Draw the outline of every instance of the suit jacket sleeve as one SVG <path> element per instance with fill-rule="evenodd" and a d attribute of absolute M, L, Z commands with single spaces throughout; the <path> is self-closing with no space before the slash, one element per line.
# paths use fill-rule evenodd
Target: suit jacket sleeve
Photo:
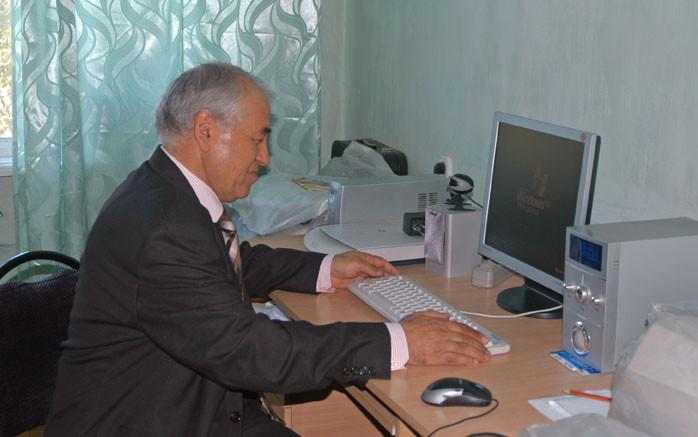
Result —
<path fill-rule="evenodd" d="M 274 322 L 263 315 L 256 315 L 248 302 L 243 300 L 234 276 L 230 276 L 218 230 L 195 223 L 181 221 L 169 223 L 148 234 L 150 239 L 143 244 L 138 262 L 141 277 L 135 295 L 136 318 L 139 328 L 160 348 L 185 366 L 230 389 L 286 393 L 311 390 L 329 385 L 332 380 L 363 385 L 370 378 L 389 378 L 390 342 L 387 328 L 381 323 L 341 323 L 319 326 L 304 322 Z M 264 247 L 243 249 L 247 259 L 246 287 L 260 289 L 258 296 L 276 288 L 301 289 L 311 283 L 314 290 L 320 256 L 285 250 L 279 251 Z M 311 267 L 302 268 L 306 261 Z"/>
<path fill-rule="evenodd" d="M 240 250 L 242 263 L 243 279 L 247 291 L 253 297 L 266 297 L 272 291 L 279 289 L 290 291 L 311 293 L 315 292 L 320 265 L 325 255 L 311 252 L 305 252 L 289 249 L 272 249 L 265 245 L 260 244 L 253 246 L 244 241 L 240 246 Z"/>

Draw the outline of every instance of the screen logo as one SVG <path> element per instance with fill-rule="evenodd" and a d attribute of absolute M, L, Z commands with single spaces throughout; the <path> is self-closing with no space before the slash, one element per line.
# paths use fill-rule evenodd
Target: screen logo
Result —
<path fill-rule="evenodd" d="M 549 174 L 544 174 L 542 168 L 537 167 L 534 172 L 533 178 L 528 187 L 517 187 L 517 208 L 532 215 L 538 216 L 542 212 L 551 206 L 550 200 L 544 198 L 549 178 Z"/>

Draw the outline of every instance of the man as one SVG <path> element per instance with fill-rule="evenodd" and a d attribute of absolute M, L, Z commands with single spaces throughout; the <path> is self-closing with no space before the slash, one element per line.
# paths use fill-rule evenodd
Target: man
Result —
<path fill-rule="evenodd" d="M 242 271 L 236 270 L 218 223 L 223 211 L 221 203 L 247 196 L 260 166 L 268 164 L 269 104 L 266 90 L 255 78 L 230 64 L 206 64 L 184 73 L 169 86 L 157 109 L 156 128 L 162 144 L 148 161 L 130 175 L 105 204 L 90 233 L 83 256 L 67 341 L 60 361 L 57 385 L 45 435 L 189 436 L 296 435 L 261 412 L 257 392 L 292 393 L 324 388 L 333 382 L 363 385 L 370 378 L 389 378 L 391 369 L 407 364 L 475 364 L 489 359 L 484 336 L 437 313 L 422 313 L 407 318 L 399 324 L 350 323 L 316 326 L 303 322 L 278 322 L 254 313 L 248 298 L 266 296 L 275 289 L 308 292 L 343 287 L 358 279 L 397 273 L 394 267 L 381 258 L 355 252 L 331 256 L 242 243 L 238 251 Z"/>

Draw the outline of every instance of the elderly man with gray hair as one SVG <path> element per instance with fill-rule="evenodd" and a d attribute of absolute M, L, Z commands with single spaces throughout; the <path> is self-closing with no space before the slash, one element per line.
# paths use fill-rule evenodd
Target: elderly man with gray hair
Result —
<path fill-rule="evenodd" d="M 46 436 L 86 435 L 155 436 L 278 436 L 295 434 L 263 412 L 258 392 L 292 393 L 321 389 L 333 383 L 364 385 L 370 378 L 390 378 L 390 372 L 406 365 L 445 364 L 473 365 L 489 360 L 485 337 L 465 326 L 448 321 L 448 316 L 432 312 L 415 314 L 398 323 L 338 323 L 319 327 L 305 322 L 280 322 L 255 314 L 249 299 L 266 296 L 275 289 L 309 293 L 328 292 L 364 278 L 398 273 L 385 259 L 354 251 L 334 256 L 238 243 L 232 228 L 221 227 L 223 204 L 247 196 L 261 166 L 268 164 L 269 104 L 270 94 L 255 77 L 230 64 L 212 63 L 186 71 L 171 84 L 157 108 L 156 127 L 162 145 L 121 184 L 106 203 L 92 227 L 82 259 L 67 341 L 60 361 L 57 386 L 46 429 Z"/>

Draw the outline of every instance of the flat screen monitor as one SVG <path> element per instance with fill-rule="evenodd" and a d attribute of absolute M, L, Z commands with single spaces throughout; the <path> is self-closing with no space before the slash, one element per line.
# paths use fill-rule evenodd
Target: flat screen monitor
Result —
<path fill-rule="evenodd" d="M 600 137 L 596 134 L 497 112 L 494 117 L 491 147 L 478 252 L 484 256 L 523 276 L 525 285 L 505 290 L 498 295 L 497 302 L 503 308 L 514 313 L 521 313 L 553 307 L 562 304 L 562 283 L 564 278 L 565 240 L 566 226 L 588 224 L 590 215 Z M 532 317 L 561 318 L 561 310 L 536 314 Z"/>

